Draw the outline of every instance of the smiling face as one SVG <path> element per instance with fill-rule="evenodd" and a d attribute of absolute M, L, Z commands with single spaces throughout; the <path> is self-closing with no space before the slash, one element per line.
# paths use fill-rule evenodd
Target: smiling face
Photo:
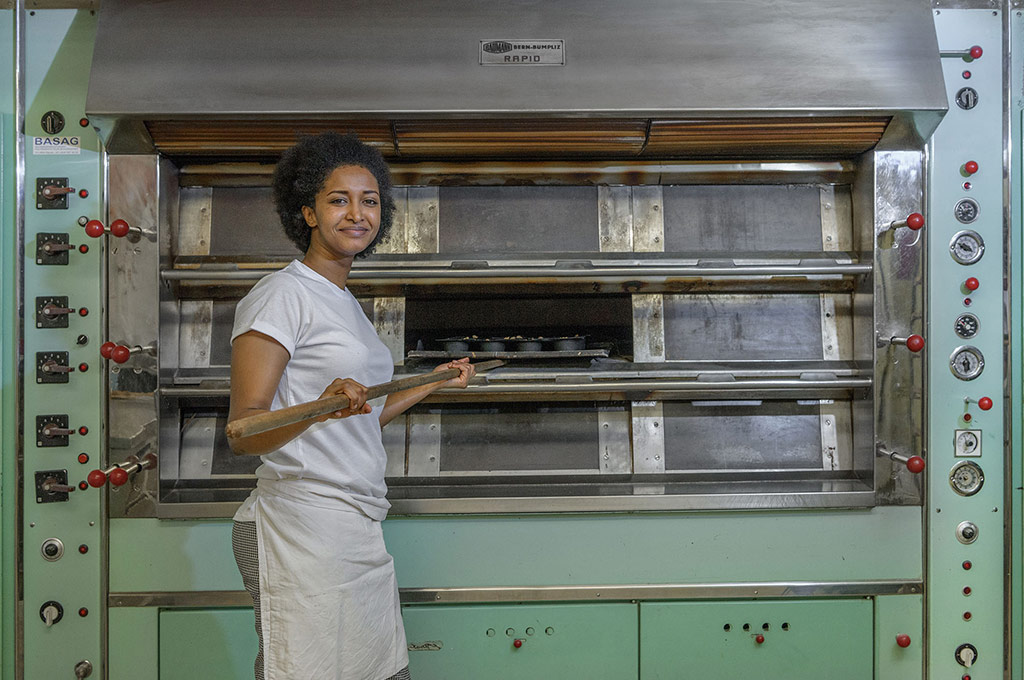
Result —
<path fill-rule="evenodd" d="M 379 231 L 381 218 L 381 202 L 378 183 L 374 176 L 363 167 L 347 165 L 334 169 L 326 179 L 322 188 L 316 195 L 314 207 L 303 206 L 302 215 L 312 230 L 309 251 L 330 259 L 350 259 L 367 248 L 373 241 Z"/>

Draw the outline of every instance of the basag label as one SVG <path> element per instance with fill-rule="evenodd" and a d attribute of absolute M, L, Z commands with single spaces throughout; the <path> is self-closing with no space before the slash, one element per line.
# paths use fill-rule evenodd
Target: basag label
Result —
<path fill-rule="evenodd" d="M 50 137 L 33 137 L 32 150 L 32 155 L 77 155 L 81 153 L 81 139 L 77 136 L 54 136 Z"/>

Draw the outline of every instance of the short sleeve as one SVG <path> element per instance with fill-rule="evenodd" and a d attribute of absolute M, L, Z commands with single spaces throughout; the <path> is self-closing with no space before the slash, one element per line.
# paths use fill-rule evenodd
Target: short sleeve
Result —
<path fill-rule="evenodd" d="M 236 306 L 231 342 L 240 335 L 252 330 L 265 334 L 281 344 L 288 351 L 289 357 L 293 355 L 302 327 L 302 314 L 306 295 L 300 283 L 284 273 L 276 273 L 262 279 Z"/>

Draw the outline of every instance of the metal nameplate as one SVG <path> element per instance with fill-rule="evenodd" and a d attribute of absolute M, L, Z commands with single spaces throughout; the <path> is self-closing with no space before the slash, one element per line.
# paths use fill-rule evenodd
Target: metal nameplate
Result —
<path fill-rule="evenodd" d="M 480 65 L 565 65 L 564 40 L 510 39 L 480 40 Z"/>

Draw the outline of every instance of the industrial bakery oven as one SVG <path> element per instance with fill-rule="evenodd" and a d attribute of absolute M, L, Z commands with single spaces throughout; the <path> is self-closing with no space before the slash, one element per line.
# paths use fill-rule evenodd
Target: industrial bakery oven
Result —
<path fill-rule="evenodd" d="M 96 483 L 111 478 L 114 516 L 226 517 L 254 485 L 255 458 L 233 457 L 224 440 L 233 306 L 258 279 L 298 255 L 277 227 L 268 187 L 273 161 L 301 132 L 353 131 L 382 150 L 394 167 L 399 207 L 393 234 L 374 256 L 356 263 L 349 284 L 393 354 L 398 375 L 425 371 L 450 357 L 501 358 L 508 362 L 459 393 L 439 393 L 385 429 L 390 497 L 397 514 L 838 507 L 920 503 L 923 457 L 923 263 L 924 139 L 944 109 L 930 43 L 878 38 L 889 82 L 840 96 L 817 87 L 807 69 L 801 82 L 775 82 L 797 98 L 780 107 L 778 93 L 723 83 L 697 110 L 671 94 L 693 77 L 648 66 L 638 75 L 586 51 L 603 40 L 598 25 L 573 28 L 589 59 L 576 63 L 545 53 L 538 68 L 491 63 L 506 45 L 479 40 L 479 63 L 454 60 L 448 47 L 431 44 L 448 63 L 441 80 L 473 84 L 450 97 L 417 80 L 418 62 L 399 48 L 371 68 L 395 88 L 359 90 L 332 104 L 343 113 L 324 117 L 318 91 L 306 114 L 283 115 L 258 92 L 245 93 L 214 79 L 188 79 L 193 99 L 168 98 L 165 86 L 127 99 L 111 83 L 133 82 L 132 68 L 101 49 L 94 64 L 89 107 L 107 142 L 108 221 L 85 228 L 108 239 L 109 451 Z M 668 2 L 643 15 L 649 26 L 681 18 Z M 548 77 L 569 84 L 564 96 L 526 87 Z M 679 63 L 686 41 L 646 47 Z M 592 93 L 594 79 L 620 78 L 621 94 Z M 180 110 L 210 96 L 225 107 L 211 113 Z M 173 25 L 154 39 L 149 51 L 157 55 L 174 34 Z M 715 26 L 726 18 L 712 6 L 702 7 L 702 21 Z M 224 53 L 221 74 L 244 66 L 236 53 Z M 148 8 L 108 15 L 112 35 L 121 17 L 160 11 Z M 488 9 L 466 7 L 466 22 L 488 21 Z M 534 103 L 498 95 L 499 80 Z M 539 44 L 508 46 L 512 54 L 537 52 Z M 909 19 L 882 31 L 919 31 Z M 735 61 L 751 56 L 733 40 Z"/>
<path fill-rule="evenodd" d="M 876 138 L 837 156 L 808 161 L 632 161 L 575 163 L 556 157 L 539 162 L 466 160 L 395 164 L 399 208 L 394 232 L 376 255 L 356 263 L 350 286 L 393 353 L 399 375 L 420 372 L 452 357 L 502 358 L 506 365 L 481 377 L 464 392 L 438 394 L 386 428 L 390 496 L 398 513 L 862 506 L 920 502 L 920 486 L 909 472 L 922 455 L 921 278 L 920 229 L 922 158 L 917 150 L 874 150 Z M 270 166 L 176 162 L 158 155 L 113 155 L 109 158 L 110 216 L 132 228 L 109 248 L 110 459 L 133 474 L 110 495 L 117 512 L 162 517 L 228 516 L 254 485 L 257 458 L 232 456 L 225 438 L 233 306 L 257 279 L 296 256 L 277 224 L 267 185 Z M 634 140 L 656 150 L 663 135 L 685 135 L 692 123 L 658 121 Z M 761 135 L 802 129 L 799 120 L 749 124 Z M 516 131 L 500 121 L 478 127 L 498 139 L 516 140 Z M 887 120 L 847 122 L 881 138 Z M 742 136 L 744 123 L 700 124 Z M 442 139 L 433 154 L 450 154 Z"/>

